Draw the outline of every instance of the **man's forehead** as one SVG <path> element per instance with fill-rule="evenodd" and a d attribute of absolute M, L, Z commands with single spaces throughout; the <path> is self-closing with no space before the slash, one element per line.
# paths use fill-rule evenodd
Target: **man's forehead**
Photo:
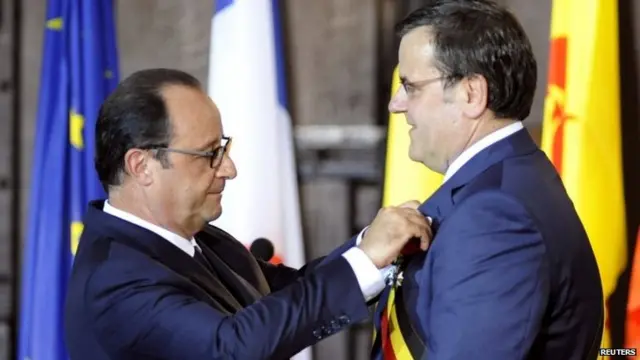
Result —
<path fill-rule="evenodd" d="M 420 27 L 412 30 L 403 37 L 400 44 L 399 55 L 399 68 L 400 76 L 410 80 L 416 77 L 420 77 L 429 76 L 437 73 L 437 69 L 433 66 L 434 60 L 434 48 L 431 36 L 426 27 Z"/>
<path fill-rule="evenodd" d="M 180 89 L 168 89 L 164 92 L 169 117 L 172 124 L 174 136 L 174 141 L 182 143 L 195 143 L 193 144 L 205 143 L 210 140 L 220 138 L 222 134 L 220 115 L 218 108 L 204 92 L 198 89 L 191 89 L 183 87 Z"/>

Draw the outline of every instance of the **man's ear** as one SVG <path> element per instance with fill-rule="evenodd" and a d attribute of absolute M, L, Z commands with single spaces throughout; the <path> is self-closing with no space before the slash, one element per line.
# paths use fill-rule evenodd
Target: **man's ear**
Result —
<path fill-rule="evenodd" d="M 152 183 L 152 179 L 151 172 L 149 168 L 150 153 L 147 151 L 139 149 L 131 149 L 124 155 L 124 164 L 125 172 L 137 183 L 144 186 L 147 186 Z"/>
<path fill-rule="evenodd" d="M 480 117 L 486 110 L 488 102 L 488 84 L 484 76 L 478 75 L 474 75 L 462 79 L 459 84 L 459 88 L 461 99 L 462 113 L 468 118 L 475 119 Z"/>

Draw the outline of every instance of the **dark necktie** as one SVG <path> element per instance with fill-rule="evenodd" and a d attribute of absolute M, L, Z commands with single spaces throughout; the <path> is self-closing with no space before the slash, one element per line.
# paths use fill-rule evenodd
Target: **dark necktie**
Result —
<path fill-rule="evenodd" d="M 202 253 L 202 249 L 200 247 L 196 245 L 195 248 L 194 259 L 203 266 L 210 271 L 210 272 L 215 273 L 215 272 L 212 265 L 211 264 Z"/>
<path fill-rule="evenodd" d="M 252 285 L 236 273 L 220 260 L 215 253 L 211 253 L 213 263 L 203 254 L 203 250 L 196 244 L 195 248 L 194 259 L 208 270 L 215 276 L 220 279 L 226 288 L 233 296 L 237 300 L 244 306 L 247 306 L 251 304 L 261 297 L 260 292 Z"/>

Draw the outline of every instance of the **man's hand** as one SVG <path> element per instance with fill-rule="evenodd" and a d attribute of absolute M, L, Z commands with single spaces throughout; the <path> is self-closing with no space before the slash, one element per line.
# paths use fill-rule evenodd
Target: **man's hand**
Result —
<path fill-rule="evenodd" d="M 376 217 L 371 224 L 358 247 L 363 250 L 366 254 L 378 268 L 382 268 L 390 264 L 400 253 L 407 242 L 413 239 L 420 241 L 420 248 L 425 251 L 428 247 L 432 236 L 430 225 L 430 221 L 423 216 L 417 209 L 420 204 L 416 201 L 409 201 L 397 207 L 388 207 L 380 209 Z"/>

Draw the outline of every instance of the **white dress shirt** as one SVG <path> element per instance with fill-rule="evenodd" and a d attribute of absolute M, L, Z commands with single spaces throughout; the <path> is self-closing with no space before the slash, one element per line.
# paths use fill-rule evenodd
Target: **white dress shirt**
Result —
<path fill-rule="evenodd" d="M 448 180 L 465 164 L 481 151 L 493 144 L 511 135 L 524 128 L 521 122 L 519 121 L 509 125 L 495 131 L 487 135 L 473 144 L 462 152 L 454 161 L 452 161 L 445 173 L 444 182 Z"/>
<path fill-rule="evenodd" d="M 379 270 L 362 250 L 354 246 L 342 254 L 352 268 L 355 274 L 366 302 L 376 296 L 383 290 L 385 285 L 383 273 Z M 134 215 L 116 208 L 105 201 L 103 211 L 111 215 L 119 218 L 151 231 L 163 238 L 189 255 L 193 257 L 198 246 L 194 238 L 187 239 L 163 228 L 142 219 Z"/>
<path fill-rule="evenodd" d="M 183 251 L 192 257 L 193 257 L 198 246 L 194 238 L 190 239 L 190 240 L 140 218 L 134 215 L 116 208 L 111 205 L 106 200 L 103 209 L 104 212 L 139 226 L 155 233 Z"/>

